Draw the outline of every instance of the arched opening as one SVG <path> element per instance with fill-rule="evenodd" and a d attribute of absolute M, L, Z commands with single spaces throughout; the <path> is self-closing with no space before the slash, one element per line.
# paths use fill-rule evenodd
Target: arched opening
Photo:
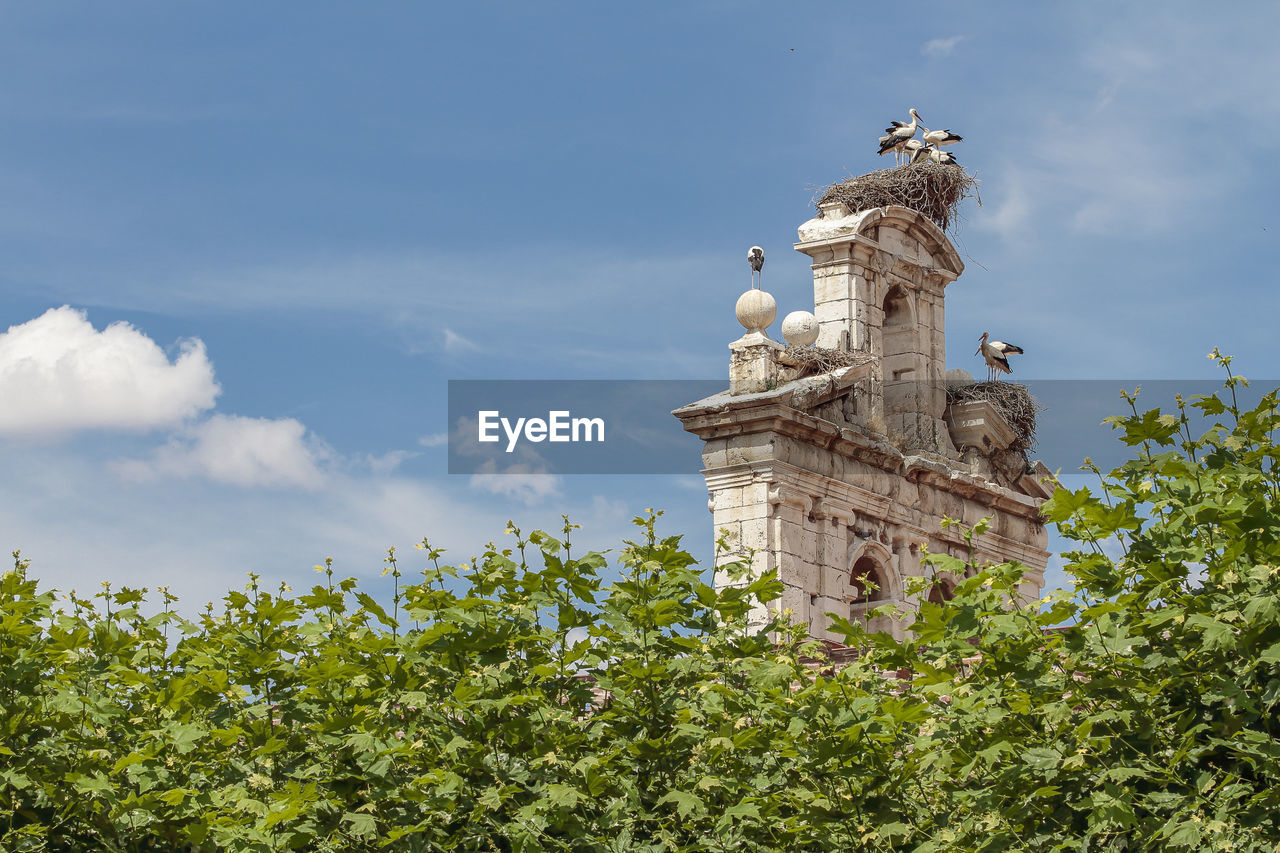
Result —
<path fill-rule="evenodd" d="M 886 415 L 907 415 L 909 420 L 926 407 L 928 377 L 921 372 L 927 368 L 922 353 L 927 352 L 928 348 L 920 343 L 921 334 L 916 322 L 914 296 L 899 283 L 888 288 L 882 304 L 883 324 L 881 331 L 882 374 L 884 379 L 883 396 Z M 890 416 L 888 424 L 909 438 L 913 438 L 903 425 Z"/>
<path fill-rule="evenodd" d="M 889 633 L 899 637 L 901 629 L 892 615 L 871 613 L 878 607 L 899 600 L 898 590 L 891 569 L 875 557 L 865 553 L 854 560 L 849 577 L 850 596 L 849 613 L 850 621 L 863 624 L 867 631 Z"/>
<path fill-rule="evenodd" d="M 894 285 L 887 292 L 882 307 L 884 318 L 883 324 L 886 329 L 897 327 L 909 327 L 914 326 L 910 302 L 906 292 L 900 285 Z"/>
<path fill-rule="evenodd" d="M 888 596 L 885 579 L 877 563 L 871 557 L 863 556 L 855 562 L 851 572 L 850 585 L 854 593 L 853 604 L 867 604 L 874 602 L 886 600 Z"/>
<path fill-rule="evenodd" d="M 928 602 L 939 605 L 951 600 L 954 596 L 954 582 L 947 579 L 938 579 L 930 589 L 927 598 Z"/>

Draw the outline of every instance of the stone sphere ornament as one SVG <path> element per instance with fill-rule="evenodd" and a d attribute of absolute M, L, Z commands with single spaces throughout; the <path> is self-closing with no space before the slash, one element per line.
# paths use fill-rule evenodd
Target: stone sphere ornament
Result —
<path fill-rule="evenodd" d="M 767 292 L 756 288 L 745 292 L 738 298 L 735 308 L 736 317 L 743 327 L 749 332 L 759 332 L 763 333 L 776 317 L 777 311 L 776 300 Z"/>
<path fill-rule="evenodd" d="M 814 314 L 807 311 L 799 310 L 789 313 L 784 319 L 781 326 L 782 334 L 787 343 L 796 346 L 809 346 L 815 343 L 819 335 L 819 328 L 817 320 Z"/>

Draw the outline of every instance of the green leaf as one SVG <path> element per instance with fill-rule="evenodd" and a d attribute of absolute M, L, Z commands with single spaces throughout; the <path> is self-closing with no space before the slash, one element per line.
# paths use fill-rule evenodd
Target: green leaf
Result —
<path fill-rule="evenodd" d="M 691 814 L 697 813 L 701 814 L 706 812 L 706 807 L 702 799 L 690 792 L 679 790 L 672 790 L 658 800 L 659 804 L 671 803 L 675 805 L 680 818 L 686 818 Z"/>
<path fill-rule="evenodd" d="M 174 806 L 182 804 L 190 792 L 186 789 L 182 788 L 175 788 L 159 795 L 157 799 L 169 805 Z"/>
<path fill-rule="evenodd" d="M 348 826 L 350 834 L 358 838 L 370 839 L 377 835 L 377 821 L 372 815 L 356 812 L 345 812 L 342 817 L 342 822 Z"/>

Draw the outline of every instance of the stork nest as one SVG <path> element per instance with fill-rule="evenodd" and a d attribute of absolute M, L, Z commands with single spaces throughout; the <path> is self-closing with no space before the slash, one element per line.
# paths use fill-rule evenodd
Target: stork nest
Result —
<path fill-rule="evenodd" d="M 979 382 L 947 387 L 947 404 L 984 400 L 989 402 L 1011 427 L 1016 437 L 1011 449 L 1019 450 L 1025 454 L 1034 449 L 1037 414 L 1045 409 L 1023 384 L 1010 382 Z"/>
<path fill-rule="evenodd" d="M 779 356 L 779 361 L 795 369 L 797 378 L 809 375 L 821 374 L 845 367 L 863 363 L 873 358 L 865 353 L 809 346 L 788 345 Z"/>
<path fill-rule="evenodd" d="M 929 162 L 903 165 L 850 178 L 827 187 L 817 201 L 817 205 L 835 202 L 843 203 L 853 213 L 893 205 L 905 207 L 923 214 L 945 231 L 949 229 L 956 216 L 960 202 L 971 195 L 980 201 L 977 191 L 977 180 L 958 165 L 943 165 Z"/>

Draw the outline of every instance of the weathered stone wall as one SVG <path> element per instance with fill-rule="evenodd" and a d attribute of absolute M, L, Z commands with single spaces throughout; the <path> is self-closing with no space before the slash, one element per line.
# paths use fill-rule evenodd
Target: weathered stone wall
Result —
<path fill-rule="evenodd" d="M 1029 602 L 1038 595 L 1046 559 L 1047 535 L 1038 517 L 1038 501 L 921 457 L 907 455 L 859 434 L 780 407 L 777 412 L 708 412 L 685 423 L 707 437 L 703 457 L 714 530 L 725 537 L 732 550 L 719 558 L 719 564 L 750 557 L 753 575 L 775 569 L 787 589 L 779 606 L 788 609 L 818 637 L 831 639 L 826 612 L 858 616 L 851 576 L 852 567 L 862 556 L 870 556 L 883 571 L 884 598 L 913 609 L 918 602 L 902 593 L 907 577 L 924 575 L 921 548 L 967 558 L 967 546 L 956 528 L 943 530 L 939 521 L 946 516 L 970 525 L 991 516 L 991 530 L 977 539 L 978 561 L 1018 560 L 1033 569 L 1019 593 Z M 901 637 L 903 624 L 882 619 L 879 627 Z M 732 579 L 721 573 L 716 583 L 729 584 Z"/>
<path fill-rule="evenodd" d="M 1041 483 L 1046 470 L 997 472 L 985 450 L 1003 440 L 999 416 L 977 408 L 955 416 L 946 409 L 945 288 L 964 271 L 957 252 L 937 226 L 915 211 L 893 207 L 853 213 L 834 203 L 800 227 L 796 249 L 812 258 L 817 347 L 866 354 L 856 365 L 819 376 L 786 381 L 777 361 L 780 347 L 744 320 L 749 333 L 731 345 L 730 390 L 674 412 L 704 443 L 703 459 L 714 528 L 731 546 L 716 565 L 749 559 L 752 575 L 775 569 L 786 588 L 779 605 L 819 638 L 832 639 L 827 612 L 855 619 L 887 601 L 912 611 L 919 603 L 905 592 L 907 578 L 924 575 L 923 551 L 970 557 L 960 530 L 940 526 L 945 517 L 970 525 L 991 517 L 991 529 L 978 538 L 974 556 L 979 563 L 1017 561 L 1031 569 L 1017 595 L 1029 602 L 1038 596 L 1048 555 L 1038 507 L 1051 488 Z M 902 637 L 909 621 L 877 616 L 869 626 Z M 717 585 L 735 582 L 726 572 L 717 571 Z"/>
<path fill-rule="evenodd" d="M 945 287 L 963 272 L 963 263 L 943 233 L 925 217 L 904 208 L 885 208 L 851 214 L 841 204 L 828 204 L 815 218 L 801 225 L 796 249 L 812 258 L 815 310 L 819 325 L 818 346 L 857 350 L 879 357 L 878 388 L 874 393 L 885 429 L 904 436 L 911 447 L 954 455 L 942 418 L 945 408 Z"/>

